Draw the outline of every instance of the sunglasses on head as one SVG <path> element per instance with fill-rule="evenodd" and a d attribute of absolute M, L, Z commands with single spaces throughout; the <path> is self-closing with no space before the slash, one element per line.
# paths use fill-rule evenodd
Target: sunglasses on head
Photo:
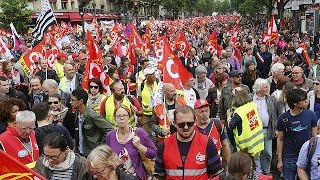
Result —
<path fill-rule="evenodd" d="M 90 90 L 91 88 L 98 89 L 99 89 L 99 86 L 94 86 L 90 85 Z"/>
<path fill-rule="evenodd" d="M 59 102 L 58 101 L 54 101 L 52 102 L 48 102 L 49 105 L 54 104 L 59 104 Z"/>
<path fill-rule="evenodd" d="M 189 128 L 193 126 L 195 122 L 181 122 L 183 123 L 179 123 L 176 125 L 180 128 L 184 128 L 187 124 L 188 129 Z"/>

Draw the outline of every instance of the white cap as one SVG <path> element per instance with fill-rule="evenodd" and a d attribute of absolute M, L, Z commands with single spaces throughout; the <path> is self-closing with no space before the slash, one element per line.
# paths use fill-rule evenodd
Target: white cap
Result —
<path fill-rule="evenodd" d="M 147 74 L 151 75 L 149 74 L 154 74 L 156 70 L 156 68 L 147 67 L 149 68 L 145 68 L 143 72 L 144 74 L 145 75 L 149 75 Z"/>

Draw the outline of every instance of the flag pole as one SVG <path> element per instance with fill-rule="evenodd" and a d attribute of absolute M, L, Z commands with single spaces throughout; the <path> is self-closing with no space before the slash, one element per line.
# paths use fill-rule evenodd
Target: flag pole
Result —
<path fill-rule="evenodd" d="M 167 114 L 166 109 L 166 103 L 165 98 L 166 98 L 164 94 L 163 98 L 164 97 L 163 101 L 163 105 L 164 109 L 163 107 L 164 119 L 164 129 L 167 129 L 167 121 L 166 123 L 167 117 L 166 119 L 167 115 L 166 112 Z"/>

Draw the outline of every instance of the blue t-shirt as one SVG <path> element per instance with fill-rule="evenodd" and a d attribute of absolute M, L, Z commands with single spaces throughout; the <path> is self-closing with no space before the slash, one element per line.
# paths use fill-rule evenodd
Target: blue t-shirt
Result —
<path fill-rule="evenodd" d="M 283 131 L 284 135 L 283 140 L 283 158 L 297 158 L 299 154 L 300 149 L 304 143 L 310 139 L 312 135 L 312 128 L 317 126 L 317 123 L 318 119 L 315 113 L 314 112 L 307 109 L 304 109 L 299 115 L 293 116 L 290 114 L 290 110 L 285 112 L 279 116 L 277 123 L 277 130 L 279 131 Z"/>
<path fill-rule="evenodd" d="M 311 180 L 319 180 L 320 178 L 320 138 L 318 138 L 317 141 L 317 146 L 311 160 L 311 166 L 310 170 Z M 311 141 L 306 141 L 301 148 L 300 152 L 298 157 L 297 166 L 298 167 L 302 169 L 306 170 L 307 166 L 307 158 L 309 142 Z"/>

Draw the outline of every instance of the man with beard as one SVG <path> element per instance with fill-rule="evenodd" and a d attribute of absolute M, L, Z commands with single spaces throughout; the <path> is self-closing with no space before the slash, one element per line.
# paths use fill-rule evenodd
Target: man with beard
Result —
<path fill-rule="evenodd" d="M 183 105 L 186 105 L 185 99 L 182 97 L 177 97 L 177 94 L 176 89 L 174 85 L 170 83 L 167 83 L 163 86 L 165 106 L 164 104 L 160 104 L 154 107 L 150 123 L 152 134 L 153 141 L 156 142 L 156 138 L 158 143 L 164 140 L 162 139 L 177 131 L 176 130 L 173 121 L 174 120 L 173 115 L 176 108 Z"/>
<path fill-rule="evenodd" d="M 177 108 L 174 114 L 174 125 L 177 129 L 177 132 L 168 137 L 158 148 L 157 155 L 155 162 L 155 179 L 182 179 L 186 178 L 193 179 L 209 179 L 212 177 L 216 176 L 221 168 L 221 164 L 217 149 L 212 139 L 209 139 L 207 136 L 195 131 L 195 112 L 190 106 L 185 105 Z"/>
<path fill-rule="evenodd" d="M 115 126 L 114 111 L 118 106 L 124 105 L 128 107 L 131 111 L 131 113 L 137 115 L 135 116 L 139 117 L 143 116 L 143 110 L 139 102 L 134 96 L 126 95 L 124 89 L 124 85 L 123 87 L 122 81 L 115 81 L 115 82 L 111 84 L 110 89 L 112 91 L 112 95 L 102 102 L 100 106 L 100 115 L 105 118 L 108 122 Z M 133 126 L 134 127 L 136 126 L 136 122 L 134 118 L 134 117 L 130 120 L 129 124 Z"/>
<path fill-rule="evenodd" d="M 76 152 L 86 157 L 94 148 L 100 144 L 105 144 L 105 135 L 114 128 L 111 124 L 102 117 L 91 108 L 87 108 L 88 95 L 86 91 L 82 89 L 77 89 L 72 91 L 71 98 L 71 104 L 72 108 L 76 110 L 75 129 L 76 130 L 75 135 L 75 146 Z"/>
<path fill-rule="evenodd" d="M 230 109 L 232 105 L 232 99 L 234 96 L 235 92 L 235 88 L 237 88 L 239 87 L 246 91 L 249 95 L 250 93 L 250 91 L 247 85 L 241 84 L 242 71 L 238 70 L 234 70 L 229 73 L 230 81 L 230 83 L 226 84 L 222 89 L 220 98 L 218 106 L 218 111 L 221 123 L 224 124 L 228 124 L 226 123 L 227 117 L 227 113 L 228 109 Z M 233 132 L 228 128 L 227 129 L 227 134 L 231 144 L 232 144 L 234 149 L 236 148 L 235 143 Z"/>

